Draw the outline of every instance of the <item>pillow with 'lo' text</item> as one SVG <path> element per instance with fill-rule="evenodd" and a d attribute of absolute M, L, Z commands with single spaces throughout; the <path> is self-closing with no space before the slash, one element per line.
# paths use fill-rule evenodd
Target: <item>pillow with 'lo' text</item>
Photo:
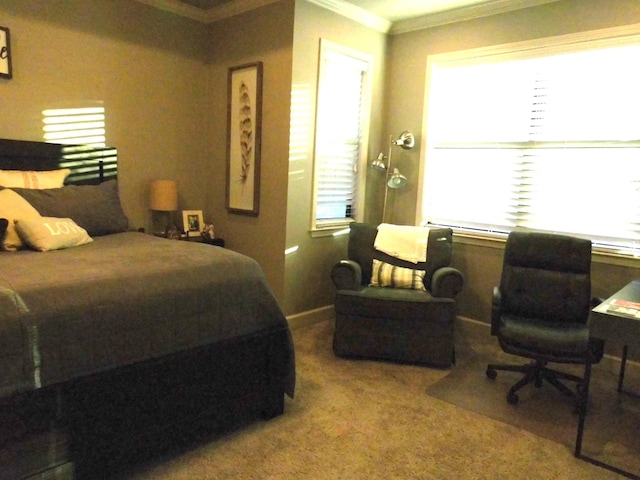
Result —
<path fill-rule="evenodd" d="M 23 220 L 18 219 L 14 221 L 16 230 L 21 239 L 31 248 L 38 251 L 48 251 L 61 249 L 83 245 L 94 241 L 88 234 L 86 230 L 79 226 L 71 218 L 40 217 L 39 219 Z"/>

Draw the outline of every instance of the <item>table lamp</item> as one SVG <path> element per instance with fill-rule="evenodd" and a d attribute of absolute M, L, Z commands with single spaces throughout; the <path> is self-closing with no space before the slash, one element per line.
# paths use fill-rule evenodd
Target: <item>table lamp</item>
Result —
<path fill-rule="evenodd" d="M 150 209 L 154 212 L 164 212 L 164 220 L 161 233 L 155 229 L 157 222 L 153 221 L 154 234 L 160 234 L 164 236 L 174 224 L 173 219 L 173 214 L 178 208 L 178 195 L 177 182 L 172 180 L 155 180 L 151 182 L 150 193 Z"/>

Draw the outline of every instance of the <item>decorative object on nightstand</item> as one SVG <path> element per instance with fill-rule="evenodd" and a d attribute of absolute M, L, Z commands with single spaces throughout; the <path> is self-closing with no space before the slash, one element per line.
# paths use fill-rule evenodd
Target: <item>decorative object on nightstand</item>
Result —
<path fill-rule="evenodd" d="M 182 238 L 183 234 L 175 225 L 172 225 L 172 226 L 168 228 L 164 236 L 168 239 L 179 240 L 183 239 Z"/>
<path fill-rule="evenodd" d="M 183 231 L 185 231 L 188 237 L 200 237 L 204 223 L 202 210 L 183 210 L 182 213 L 183 227 Z"/>
<path fill-rule="evenodd" d="M 202 238 L 205 240 L 211 240 L 215 238 L 214 225 L 208 222 L 204 224 L 204 225 L 201 232 Z"/>
<path fill-rule="evenodd" d="M 162 212 L 163 220 L 159 220 L 156 214 L 152 213 L 152 227 L 155 235 L 166 236 L 172 227 L 176 229 L 173 218 L 173 212 L 177 211 L 178 207 L 178 193 L 177 182 L 172 180 L 155 180 L 151 183 L 150 192 L 150 209 L 154 212 Z M 156 228 L 158 223 L 162 225 L 161 229 Z"/>
<path fill-rule="evenodd" d="M 215 237 L 214 226 L 211 222 L 206 222 L 202 228 L 201 237 L 201 242 L 207 244 L 221 247 L 225 247 L 225 243 L 224 239 Z"/>

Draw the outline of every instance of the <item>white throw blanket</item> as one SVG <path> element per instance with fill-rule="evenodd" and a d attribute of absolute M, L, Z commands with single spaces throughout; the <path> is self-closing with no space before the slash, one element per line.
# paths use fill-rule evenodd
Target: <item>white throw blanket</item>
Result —
<path fill-rule="evenodd" d="M 383 223 L 378 226 L 374 246 L 375 249 L 397 258 L 414 263 L 422 262 L 426 261 L 427 255 L 427 247 L 430 227 L 395 225 Z"/>

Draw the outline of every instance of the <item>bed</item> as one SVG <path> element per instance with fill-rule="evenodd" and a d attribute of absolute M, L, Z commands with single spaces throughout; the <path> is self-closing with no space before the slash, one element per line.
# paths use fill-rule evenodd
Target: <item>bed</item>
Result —
<path fill-rule="evenodd" d="M 270 419 L 284 412 L 284 395 L 293 398 L 295 386 L 295 359 L 289 328 L 257 262 L 234 251 L 197 242 L 169 240 L 132 230 L 121 208 L 117 190 L 117 151 L 112 148 L 91 148 L 0 139 L 0 186 L 0 212 L 8 220 L 3 239 L 5 250 L 0 252 L 0 464 L 7 465 L 0 478 L 23 478 L 49 471 L 58 478 L 96 478 L 96 472 L 111 472 L 141 458 L 155 455 L 198 432 L 208 435 L 261 418 Z M 35 172 L 14 181 L 2 176 L 8 169 Z M 47 177 L 51 174 L 64 176 L 64 186 L 50 187 L 60 180 Z M 9 243 L 9 235 L 17 236 L 19 247 Z"/>

